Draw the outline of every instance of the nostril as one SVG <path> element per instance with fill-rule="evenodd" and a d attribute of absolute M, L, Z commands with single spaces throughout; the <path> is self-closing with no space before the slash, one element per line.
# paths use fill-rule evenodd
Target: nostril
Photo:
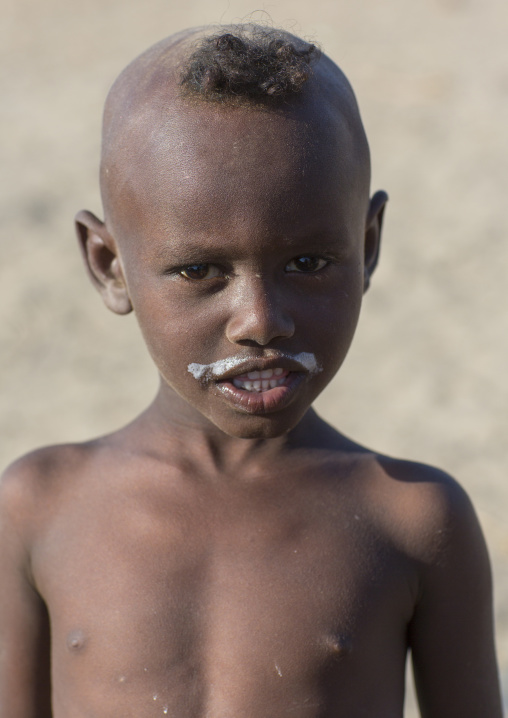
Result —
<path fill-rule="evenodd" d="M 282 313 L 280 310 L 262 311 L 257 310 L 245 311 L 231 318 L 227 328 L 227 336 L 230 341 L 234 343 L 245 342 L 253 342 L 258 345 L 265 346 L 274 340 L 280 338 L 288 338 L 294 335 L 294 322 L 288 313 Z"/>
<path fill-rule="evenodd" d="M 227 337 L 233 343 L 245 343 L 266 346 L 275 339 L 292 337 L 294 330 L 294 323 L 291 313 L 281 300 L 283 299 L 280 294 L 281 288 L 258 272 L 241 278 L 236 285 L 235 297 L 227 327 Z"/>

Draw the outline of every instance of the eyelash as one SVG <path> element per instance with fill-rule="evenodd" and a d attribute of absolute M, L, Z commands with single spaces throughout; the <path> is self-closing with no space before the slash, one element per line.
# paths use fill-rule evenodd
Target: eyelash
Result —
<path fill-rule="evenodd" d="M 293 272 L 298 273 L 307 274 L 305 273 L 314 274 L 325 268 L 329 264 L 329 260 L 323 257 L 311 255 L 301 255 L 294 258 L 286 265 L 286 271 L 290 264 L 295 263 L 302 260 L 311 260 L 311 262 L 317 262 L 319 266 L 308 271 L 302 269 L 298 270 L 293 270 Z"/>
<path fill-rule="evenodd" d="M 209 263 L 196 263 L 196 264 L 184 266 L 174 271 L 188 281 L 202 281 L 212 279 L 219 277 L 228 278 L 227 273 L 222 273 L 220 269 L 216 265 Z M 288 273 L 299 274 L 315 274 L 323 269 L 330 263 L 329 259 L 323 257 L 311 255 L 301 255 L 294 258 L 287 263 L 285 269 Z M 290 265 L 302 260 L 309 260 L 317 262 L 319 266 L 308 271 L 301 269 L 297 269 L 287 270 Z M 184 274 L 190 270 L 205 271 L 205 276 L 193 277 Z M 216 270 L 216 273 L 211 276 L 207 276 L 210 270 Z"/>
<path fill-rule="evenodd" d="M 190 281 L 201 281 L 207 279 L 211 279 L 215 278 L 219 276 L 223 277 L 228 275 L 223 274 L 219 268 L 215 265 L 207 263 L 198 263 L 200 264 L 189 265 L 178 270 L 178 274 L 184 278 Z M 200 268 L 206 269 L 206 274 L 202 277 L 192 277 L 188 276 L 184 273 L 194 269 L 199 272 Z M 216 270 L 216 273 L 211 276 L 206 276 L 210 270 Z"/>

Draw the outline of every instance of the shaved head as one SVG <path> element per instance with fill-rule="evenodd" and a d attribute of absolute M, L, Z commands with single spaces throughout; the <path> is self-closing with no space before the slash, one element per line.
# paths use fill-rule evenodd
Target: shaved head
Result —
<path fill-rule="evenodd" d="M 159 172 L 167 173 L 173 163 L 176 171 L 199 158 L 199 152 L 187 151 L 185 147 L 192 139 L 189 135 L 201 134 L 200 142 L 214 143 L 213 128 L 229 121 L 245 138 L 246 121 L 254 134 L 274 132 L 294 155 L 299 144 L 300 163 L 316 154 L 316 145 L 324 143 L 346 165 L 351 178 L 350 186 L 363 195 L 367 204 L 370 179 L 369 150 L 354 93 L 344 74 L 326 55 L 317 52 L 303 40 L 281 30 L 268 30 L 254 25 L 191 28 L 166 38 L 135 59 L 118 77 L 107 98 L 104 115 L 101 169 L 101 187 L 106 223 L 113 234 L 119 221 L 118 197 L 135 192 L 140 201 L 144 191 L 153 191 L 154 181 Z M 262 66 L 256 88 L 265 87 L 265 92 L 253 91 L 251 79 L 240 87 L 235 74 L 230 89 L 224 90 L 224 79 L 214 81 L 220 91 L 207 91 L 218 64 L 212 53 L 215 47 L 221 53 L 225 46 L 240 55 L 241 70 L 249 61 L 245 54 L 244 46 L 250 49 L 251 63 L 257 68 Z M 267 81 L 263 75 L 267 62 L 262 55 L 261 44 L 274 59 Z M 281 70 L 279 58 L 288 58 Z M 208 72 L 207 61 L 214 72 Z"/>

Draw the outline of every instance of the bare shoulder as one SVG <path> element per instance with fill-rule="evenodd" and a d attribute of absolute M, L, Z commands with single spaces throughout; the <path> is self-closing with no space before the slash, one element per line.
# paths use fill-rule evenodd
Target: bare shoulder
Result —
<path fill-rule="evenodd" d="M 50 621 L 44 592 L 38 579 L 35 560 L 45 537 L 54 525 L 55 512 L 62 511 L 62 497 L 65 493 L 65 487 L 81 474 L 91 447 L 75 445 L 49 447 L 35 451 L 19 459 L 6 469 L 0 480 L 0 614 L 0 715 L 51 716 L 50 677 Z M 55 562 L 49 561 L 50 571 L 54 570 Z"/>
<path fill-rule="evenodd" d="M 367 499 L 372 515 L 384 538 L 412 563 L 416 570 L 417 583 L 413 611 L 408 627 L 408 640 L 412 655 L 413 669 L 422 718 L 475 718 L 481 715 L 490 718 L 501 718 L 502 713 L 494 644 L 492 600 L 492 581 L 489 558 L 483 535 L 472 504 L 464 489 L 450 476 L 435 468 L 410 462 L 372 456 L 367 474 Z"/>
<path fill-rule="evenodd" d="M 28 541 L 48 518 L 48 514 L 58 506 L 59 498 L 71 481 L 86 473 L 86 468 L 97 451 L 95 442 L 80 444 L 71 444 L 51 446 L 35 450 L 18 459 L 5 469 L 0 479 L 0 529 L 7 527 Z"/>
<path fill-rule="evenodd" d="M 442 560 L 453 547 L 461 546 L 462 550 L 475 548 L 484 553 L 484 541 L 471 500 L 461 485 L 447 473 L 429 465 L 372 454 L 367 460 L 367 498 L 373 512 L 393 541 L 403 550 L 426 564 Z"/>
<path fill-rule="evenodd" d="M 58 512 L 64 510 L 69 503 L 79 501 L 85 492 L 91 493 L 113 482 L 115 478 L 124 476 L 126 468 L 131 466 L 134 458 L 142 453 L 138 443 L 132 441 L 136 433 L 129 425 L 112 433 L 85 442 L 62 444 L 44 447 L 26 454 L 8 466 L 0 477 L 0 520 L 4 526 L 8 523 L 14 531 L 23 531 L 27 537 L 37 535 L 37 531 L 44 528 Z"/>

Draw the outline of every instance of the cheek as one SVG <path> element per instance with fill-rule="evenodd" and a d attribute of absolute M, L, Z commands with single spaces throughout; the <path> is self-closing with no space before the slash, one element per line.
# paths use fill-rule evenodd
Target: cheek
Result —
<path fill-rule="evenodd" d="M 160 283 L 145 278 L 142 280 L 136 276 L 128 281 L 129 294 L 134 313 L 148 350 L 159 370 L 163 371 L 165 365 L 171 363 L 171 359 L 178 356 L 178 344 L 180 331 L 178 329 L 179 318 L 183 313 L 169 303 L 165 292 L 161 290 Z"/>
<path fill-rule="evenodd" d="M 361 307 L 363 295 L 363 268 L 355 268 L 349 271 L 341 272 L 334 276 L 332 280 L 323 285 L 323 289 L 314 295 L 308 296 L 303 304 L 303 310 L 308 320 L 312 317 L 321 330 L 326 329 L 327 333 L 346 330 L 349 326 L 356 326 Z"/>
<path fill-rule="evenodd" d="M 322 294 L 316 302 L 310 302 L 305 305 L 299 319 L 301 329 L 300 338 L 302 342 L 312 344 L 320 355 L 325 366 L 335 373 L 342 363 L 348 351 L 354 336 L 360 313 L 363 294 L 363 271 L 348 274 L 347 280 L 336 284 L 332 291 Z"/>
<path fill-rule="evenodd" d="M 169 380 L 184 376 L 186 380 L 188 363 L 201 361 L 203 356 L 212 355 L 220 328 L 217 321 L 205 304 L 199 306 L 185 298 L 169 284 L 170 280 L 160 282 L 154 282 L 152 286 L 146 281 L 142 287 L 133 287 L 131 299 L 135 315 L 149 352 L 160 373 Z"/>

